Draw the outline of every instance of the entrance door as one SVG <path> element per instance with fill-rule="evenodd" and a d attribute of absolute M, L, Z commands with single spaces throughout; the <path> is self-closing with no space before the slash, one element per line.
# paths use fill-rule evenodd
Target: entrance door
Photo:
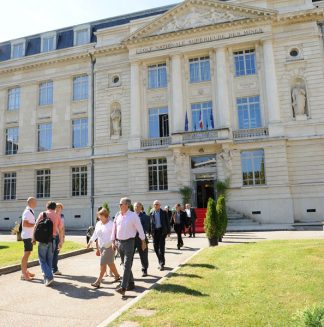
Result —
<path fill-rule="evenodd" d="M 207 208 L 208 199 L 210 198 L 215 199 L 215 193 L 214 180 L 205 180 L 201 181 L 197 181 L 197 207 L 200 208 Z"/>

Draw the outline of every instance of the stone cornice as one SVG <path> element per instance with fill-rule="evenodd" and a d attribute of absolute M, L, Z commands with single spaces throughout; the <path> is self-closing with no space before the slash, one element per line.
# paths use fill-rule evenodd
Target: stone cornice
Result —
<path fill-rule="evenodd" d="M 305 21 L 305 22 L 318 19 L 319 18 L 323 18 L 324 16 L 324 8 L 315 8 L 313 9 L 295 12 L 292 12 L 278 15 L 275 21 L 273 22 L 280 23 L 295 23 Z"/>
<path fill-rule="evenodd" d="M 42 67 L 58 63 L 67 62 L 75 60 L 83 60 L 89 57 L 89 53 L 93 50 L 94 46 L 93 44 L 82 45 L 84 46 L 73 47 L 66 49 L 62 49 L 51 52 L 42 53 L 13 60 L 1 62 L 0 65 L 0 73 L 8 73 L 15 72 L 23 70 L 28 70 Z"/>

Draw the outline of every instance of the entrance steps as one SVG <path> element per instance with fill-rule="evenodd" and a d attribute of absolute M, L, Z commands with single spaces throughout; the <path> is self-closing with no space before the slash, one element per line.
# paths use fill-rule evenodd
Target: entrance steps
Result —
<path fill-rule="evenodd" d="M 227 231 L 230 232 L 256 231 L 283 230 L 294 230 L 294 226 L 290 224 L 262 224 L 257 222 L 241 213 L 238 212 L 230 208 L 227 208 L 228 222 Z M 197 233 L 204 233 L 204 221 L 206 214 L 207 209 L 203 208 L 197 208 L 195 210 L 197 218 L 196 221 L 196 229 Z"/>

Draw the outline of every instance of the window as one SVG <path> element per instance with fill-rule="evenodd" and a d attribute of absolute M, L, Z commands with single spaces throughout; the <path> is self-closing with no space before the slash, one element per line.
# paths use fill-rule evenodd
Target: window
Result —
<path fill-rule="evenodd" d="M 72 170 L 72 196 L 83 196 L 87 195 L 87 168 L 86 166 L 83 166 L 79 167 L 73 167 Z"/>
<path fill-rule="evenodd" d="M 49 123 L 38 124 L 38 151 L 50 151 L 52 147 L 52 125 L 53 124 Z"/>
<path fill-rule="evenodd" d="M 73 80 L 73 99 L 74 101 L 83 100 L 88 98 L 88 77 L 87 75 L 83 75 L 81 76 L 75 77 Z"/>
<path fill-rule="evenodd" d="M 6 155 L 8 155 L 17 154 L 18 150 L 18 140 L 19 128 L 17 127 L 13 127 L 15 128 L 10 128 L 6 129 Z"/>
<path fill-rule="evenodd" d="M 193 104 L 191 105 L 192 115 L 192 130 L 195 131 L 214 129 L 214 123 L 212 107 L 212 102 L 210 101 L 208 102 L 199 103 Z"/>
<path fill-rule="evenodd" d="M 237 98 L 236 100 L 237 106 L 239 126 L 239 129 L 248 129 L 261 127 L 261 123 L 260 102 L 260 98 L 259 96 L 255 96 L 253 97 Z"/>
<path fill-rule="evenodd" d="M 210 60 L 209 55 L 205 57 L 195 58 L 189 59 L 190 78 L 190 82 L 193 83 L 205 81 L 210 81 Z"/>
<path fill-rule="evenodd" d="M 4 200 L 12 200 L 16 199 L 16 173 L 14 172 L 10 172 L 12 173 L 4 173 Z"/>
<path fill-rule="evenodd" d="M 42 38 L 42 52 L 48 52 L 52 51 L 56 49 L 56 36 L 54 35 L 50 35 L 52 36 L 47 36 Z"/>
<path fill-rule="evenodd" d="M 168 185 L 167 166 L 167 162 L 166 158 L 160 158 L 158 159 L 149 159 L 148 162 L 149 187 L 150 192 L 151 191 L 168 190 Z"/>
<path fill-rule="evenodd" d="M 36 197 L 39 198 L 46 198 L 50 197 L 50 175 L 51 173 L 49 169 L 44 169 L 46 170 L 37 170 L 36 175 L 37 180 L 37 184 Z"/>
<path fill-rule="evenodd" d="M 154 88 L 162 88 L 167 87 L 167 80 L 166 63 L 162 63 L 160 64 L 152 65 L 148 66 L 148 87 L 149 89 Z"/>
<path fill-rule="evenodd" d="M 49 105 L 53 104 L 53 83 L 52 81 L 48 81 L 40 84 L 39 89 L 39 105 L 41 106 L 45 105 Z"/>
<path fill-rule="evenodd" d="M 25 54 L 25 47 L 24 42 L 22 42 L 18 43 L 12 44 L 12 48 L 11 57 L 13 59 L 23 57 Z"/>
<path fill-rule="evenodd" d="M 86 118 L 80 118 L 82 119 L 77 119 L 72 121 L 72 146 L 73 148 L 77 148 L 86 147 L 88 144 L 88 119 Z"/>
<path fill-rule="evenodd" d="M 8 109 L 9 111 L 14 110 L 16 110 L 20 108 L 20 87 L 15 87 L 8 90 Z"/>
<path fill-rule="evenodd" d="M 75 39 L 74 45 L 80 45 L 84 44 L 89 43 L 89 29 L 87 28 L 84 29 L 76 30 L 74 35 Z"/>
<path fill-rule="evenodd" d="M 250 50 L 246 50 L 234 52 L 235 70 L 236 77 L 237 76 L 252 75 L 256 74 L 255 50 L 253 49 L 248 49 Z"/>
<path fill-rule="evenodd" d="M 243 182 L 243 186 L 256 185 L 265 185 L 265 174 L 264 153 L 264 149 L 259 150 L 249 151 L 245 151 L 241 152 L 242 175 Z"/>
<path fill-rule="evenodd" d="M 149 109 L 149 137 L 152 138 L 166 137 L 169 136 L 168 114 L 168 108 L 151 108 L 153 109 Z"/>

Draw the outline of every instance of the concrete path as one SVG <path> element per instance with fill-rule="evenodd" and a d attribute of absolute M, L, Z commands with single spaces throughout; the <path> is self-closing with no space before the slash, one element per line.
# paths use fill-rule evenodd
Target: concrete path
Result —
<path fill-rule="evenodd" d="M 39 266 L 31 269 L 36 275 L 36 279 L 32 282 L 20 281 L 20 272 L 0 276 L 0 326 L 13 327 L 39 327 L 46 326 L 83 327 L 96 326 L 132 300 L 134 298 L 150 287 L 171 270 L 183 262 L 201 248 L 208 246 L 208 241 L 202 234 L 198 234 L 196 238 L 184 238 L 185 247 L 181 250 L 176 250 L 176 240 L 174 235 L 167 241 L 166 258 L 166 271 L 160 272 L 157 268 L 157 260 L 150 242 L 149 251 L 149 277 L 141 277 L 140 261 L 137 253 L 134 260 L 133 271 L 137 288 L 128 294 L 127 300 L 122 300 L 120 295 L 114 292 L 116 284 L 111 283 L 112 279 L 108 276 L 100 289 L 93 289 L 89 284 L 95 280 L 98 273 L 99 261 L 94 252 L 65 259 L 59 261 L 59 267 L 64 275 L 55 277 L 55 281 L 51 287 L 45 287 L 42 282 L 42 276 Z M 324 238 L 324 231 L 303 231 L 289 232 L 253 232 L 231 233 L 225 236 L 222 246 L 240 243 L 263 241 L 271 239 L 281 239 Z M 84 236 L 69 236 L 67 239 L 86 242 Z M 13 236 L 0 235 L 0 241 L 12 240 Z M 118 271 L 122 272 L 118 258 L 117 260 Z"/>

